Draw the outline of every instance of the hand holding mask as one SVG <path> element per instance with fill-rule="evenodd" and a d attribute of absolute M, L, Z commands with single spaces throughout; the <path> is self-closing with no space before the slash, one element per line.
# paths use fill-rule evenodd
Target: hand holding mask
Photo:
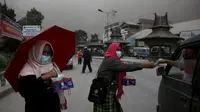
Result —
<path fill-rule="evenodd" d="M 156 66 L 160 64 L 164 64 L 168 62 L 166 61 L 168 60 L 164 59 L 161 58 L 157 60 L 156 63 L 153 64 Z"/>

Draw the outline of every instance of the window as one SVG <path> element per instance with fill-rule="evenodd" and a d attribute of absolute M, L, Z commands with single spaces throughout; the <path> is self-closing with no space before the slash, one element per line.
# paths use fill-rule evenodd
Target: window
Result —
<path fill-rule="evenodd" d="M 161 52 L 162 51 L 165 53 L 170 53 L 170 47 L 168 47 L 162 46 L 161 48 Z"/>
<path fill-rule="evenodd" d="M 151 52 L 158 52 L 159 47 L 157 46 L 155 46 L 151 48 Z"/>
<path fill-rule="evenodd" d="M 177 56 L 177 60 L 173 61 L 175 62 L 175 65 L 171 67 L 170 71 L 169 71 L 168 75 L 175 78 L 189 82 L 193 81 L 192 80 L 193 75 L 196 64 L 198 53 L 199 50 L 196 48 L 187 48 L 183 49 L 180 53 L 181 54 Z"/>

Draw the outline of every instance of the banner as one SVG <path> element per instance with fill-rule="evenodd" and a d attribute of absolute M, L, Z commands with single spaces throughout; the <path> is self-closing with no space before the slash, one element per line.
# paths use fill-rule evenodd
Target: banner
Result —
<path fill-rule="evenodd" d="M 6 36 L 12 38 L 14 38 L 20 40 L 22 39 L 21 26 L 15 22 L 11 20 L 7 17 L 1 14 L 0 13 L 1 18 L 0 23 L 0 32 L 1 36 Z"/>
<path fill-rule="evenodd" d="M 37 25 L 25 25 L 24 27 L 23 25 L 23 29 L 22 32 L 24 37 L 33 37 L 39 34 L 40 34 L 41 30 L 41 26 Z"/>

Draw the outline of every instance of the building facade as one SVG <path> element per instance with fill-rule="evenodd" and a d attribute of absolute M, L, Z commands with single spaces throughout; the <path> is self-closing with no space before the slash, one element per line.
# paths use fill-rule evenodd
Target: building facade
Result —
<path fill-rule="evenodd" d="M 135 23 L 129 22 L 117 22 L 115 23 L 114 23 L 104 27 L 103 41 L 104 43 L 109 40 L 111 39 L 110 36 L 112 32 L 111 33 L 111 28 L 114 28 L 119 27 L 121 30 L 121 32 L 123 40 L 125 40 L 132 35 L 138 32 L 139 30 L 140 32 L 141 26 Z"/>
<path fill-rule="evenodd" d="M 135 23 L 129 22 L 123 22 L 120 26 L 122 30 L 121 32 L 124 38 L 124 40 L 125 40 L 131 36 L 132 35 L 138 32 L 139 30 L 140 32 L 141 27 L 142 26 Z"/>
<path fill-rule="evenodd" d="M 112 38 L 110 38 L 111 33 L 110 29 L 113 28 L 120 26 L 121 22 L 115 22 L 117 23 L 113 23 L 109 25 L 104 27 L 103 41 L 103 43 L 104 43 Z"/>
<path fill-rule="evenodd" d="M 200 19 L 195 19 L 197 20 L 194 20 L 183 22 L 178 23 L 174 24 L 171 25 L 175 28 L 173 28 L 172 27 L 171 32 L 178 35 L 183 38 L 186 39 L 187 39 L 193 36 L 200 34 Z"/>
<path fill-rule="evenodd" d="M 138 18 L 138 23 L 137 24 L 141 25 L 141 30 L 144 29 L 148 29 L 152 27 L 154 22 L 153 20 L 149 19 L 140 18 L 139 20 Z"/>

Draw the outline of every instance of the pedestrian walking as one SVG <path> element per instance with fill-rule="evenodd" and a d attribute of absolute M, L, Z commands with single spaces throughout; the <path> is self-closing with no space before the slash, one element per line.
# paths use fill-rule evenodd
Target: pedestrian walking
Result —
<path fill-rule="evenodd" d="M 52 62 L 53 54 L 54 56 L 53 48 L 49 42 L 45 41 L 38 41 L 32 48 L 29 52 L 29 58 L 27 62 L 24 66 L 19 74 L 19 92 L 21 95 L 25 100 L 25 112 L 61 112 L 61 108 L 62 110 L 67 108 L 66 100 L 64 96 L 64 93 L 61 97 L 56 91 L 55 93 L 51 78 L 57 77 L 59 68 Z"/>
<path fill-rule="evenodd" d="M 85 73 L 85 70 L 88 65 L 88 67 L 90 72 L 92 72 L 91 61 L 92 63 L 92 58 L 91 54 L 86 46 L 84 49 L 83 56 L 82 56 L 84 60 L 83 63 L 82 73 Z"/>
<path fill-rule="evenodd" d="M 79 50 L 78 53 L 78 64 L 82 64 L 82 57 L 83 55 L 82 50 Z"/>
<path fill-rule="evenodd" d="M 93 108 L 93 112 L 123 112 L 123 111 L 119 102 L 118 99 L 120 99 L 124 92 L 123 91 L 122 79 L 126 76 L 126 72 L 141 70 L 144 68 L 153 68 L 154 66 L 154 64 L 150 62 L 138 63 L 134 62 L 130 64 L 124 63 L 120 60 L 122 57 L 122 48 L 120 44 L 121 43 L 112 43 L 109 47 L 106 53 L 105 52 L 105 57 L 102 62 L 98 70 L 97 75 L 97 79 L 96 77 L 93 81 L 93 83 L 91 86 L 90 93 L 88 98 L 89 100 L 90 101 L 94 103 Z M 100 95 L 98 96 L 100 97 L 96 97 L 96 94 Z M 107 86 L 103 87 L 101 87 L 105 85 Z M 106 93 L 101 93 L 104 92 Z M 117 96 L 116 94 L 117 91 Z M 94 89 L 94 93 L 93 91 Z M 103 100 L 103 104 L 102 102 Z"/>

